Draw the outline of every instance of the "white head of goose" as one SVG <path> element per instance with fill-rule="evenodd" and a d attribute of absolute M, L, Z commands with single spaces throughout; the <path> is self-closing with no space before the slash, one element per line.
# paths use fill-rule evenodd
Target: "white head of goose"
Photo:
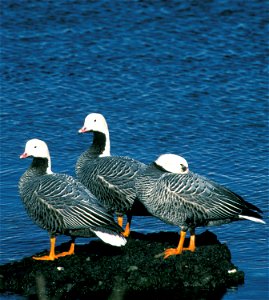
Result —
<path fill-rule="evenodd" d="M 92 113 L 86 116 L 83 127 L 77 132 L 82 133 L 92 132 L 93 134 L 92 152 L 97 154 L 97 155 L 101 157 L 104 156 L 110 156 L 110 142 L 109 131 L 108 126 L 106 120 L 102 114 L 96 113 Z"/>

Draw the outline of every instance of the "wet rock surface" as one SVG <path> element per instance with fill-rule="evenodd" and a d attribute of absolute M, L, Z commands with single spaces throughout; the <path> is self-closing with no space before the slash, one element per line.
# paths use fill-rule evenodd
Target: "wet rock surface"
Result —
<path fill-rule="evenodd" d="M 161 254 L 166 248 L 178 246 L 179 234 L 175 232 L 165 232 L 146 234 L 132 232 L 125 247 L 119 248 L 108 245 L 99 240 L 93 240 L 87 245 L 76 245 L 75 255 L 61 258 L 54 261 L 36 261 L 31 258 L 25 258 L 20 261 L 7 264 L 0 266 L 0 288 L 2 294 L 13 293 L 26 296 L 31 299 L 90 299 L 136 299 L 140 297 L 151 299 L 198 299 L 220 299 L 228 287 L 236 286 L 244 282 L 244 273 L 240 271 L 232 264 L 230 251 L 226 245 L 220 243 L 212 232 L 207 231 L 197 236 L 196 240 L 197 250 L 193 253 L 186 251 L 181 255 L 170 257 L 164 260 Z M 62 251 L 68 248 L 68 244 L 62 244 L 55 250 Z"/>

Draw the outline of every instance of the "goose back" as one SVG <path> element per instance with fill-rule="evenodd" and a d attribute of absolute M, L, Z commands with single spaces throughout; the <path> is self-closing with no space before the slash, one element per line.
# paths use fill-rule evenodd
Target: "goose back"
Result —
<path fill-rule="evenodd" d="M 142 175 L 138 175 L 136 182 L 137 193 L 140 200 L 152 214 L 158 217 L 164 221 L 171 224 L 187 228 L 192 227 L 208 225 L 218 225 L 240 219 L 239 215 L 247 213 L 256 218 L 261 218 L 258 213 L 251 210 L 261 211 L 257 207 L 247 202 L 241 197 L 224 187 L 195 173 L 189 172 L 186 174 L 176 174 L 162 171 L 151 165 Z"/>

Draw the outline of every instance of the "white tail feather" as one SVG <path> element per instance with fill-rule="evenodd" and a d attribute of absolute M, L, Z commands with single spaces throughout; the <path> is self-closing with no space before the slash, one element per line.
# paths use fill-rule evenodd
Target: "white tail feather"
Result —
<path fill-rule="evenodd" d="M 239 218 L 241 218 L 256 222 L 264 224 L 266 224 L 266 222 L 260 219 L 253 217 L 243 215 L 239 215 Z"/>
<path fill-rule="evenodd" d="M 112 234 L 105 232 L 98 231 L 94 231 L 95 234 L 102 240 L 106 243 L 110 244 L 114 246 L 120 247 L 125 245 L 127 241 L 124 236 L 116 235 L 117 234 Z"/>

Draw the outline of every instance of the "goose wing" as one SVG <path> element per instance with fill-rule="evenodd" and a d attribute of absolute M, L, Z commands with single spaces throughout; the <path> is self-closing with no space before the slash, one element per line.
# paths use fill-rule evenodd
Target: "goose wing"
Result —
<path fill-rule="evenodd" d="M 159 183 L 166 192 L 168 198 L 171 197 L 175 201 L 179 201 L 181 205 L 188 214 L 188 210 L 199 214 L 210 220 L 234 218 L 245 208 L 244 200 L 226 188 L 216 183 L 196 174 L 190 172 L 186 174 L 181 175 L 177 174 L 166 174 L 160 178 Z"/>
<path fill-rule="evenodd" d="M 124 202 L 124 199 L 128 199 L 127 201 L 129 202 L 134 200 L 135 196 L 134 180 L 137 174 L 144 165 L 141 163 L 129 158 L 123 157 L 105 157 L 99 160 L 98 167 L 98 171 L 96 172 L 98 180 L 102 186 L 113 193 L 116 197 L 122 199 Z"/>
<path fill-rule="evenodd" d="M 58 225 L 63 227 L 66 229 L 75 229 L 89 227 L 96 228 L 106 226 L 114 226 L 114 218 L 102 208 L 98 203 L 95 197 L 81 184 L 70 176 L 59 174 L 51 174 L 49 175 L 45 175 L 40 182 L 38 189 L 35 190 L 35 196 L 39 203 L 42 203 L 43 209 L 52 224 L 57 220 Z"/>

